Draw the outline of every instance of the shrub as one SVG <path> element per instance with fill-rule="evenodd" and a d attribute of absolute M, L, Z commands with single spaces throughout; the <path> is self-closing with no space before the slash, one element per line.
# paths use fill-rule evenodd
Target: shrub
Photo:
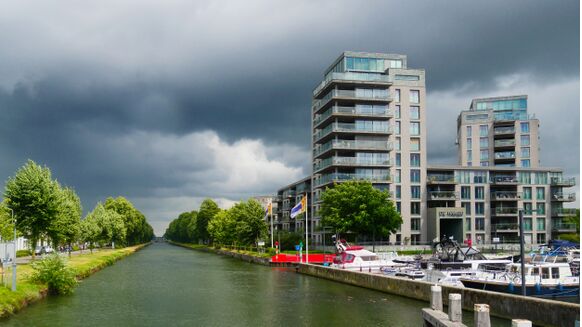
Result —
<path fill-rule="evenodd" d="M 77 284 L 74 270 L 68 267 L 67 267 L 65 259 L 57 254 L 52 254 L 47 256 L 43 259 L 35 262 L 31 265 L 34 271 L 31 277 L 31 281 L 38 283 L 46 284 L 48 287 L 49 293 L 54 294 L 71 294 L 74 290 L 74 288 Z"/>
<path fill-rule="evenodd" d="M 17 250 L 16 255 L 18 259 L 18 257 L 22 257 L 31 256 L 32 255 L 32 251 L 28 249 L 23 249 L 25 250 Z"/>
<path fill-rule="evenodd" d="M 272 257 L 272 256 L 276 255 L 276 249 L 271 247 L 269 247 L 267 251 L 268 255 Z"/>

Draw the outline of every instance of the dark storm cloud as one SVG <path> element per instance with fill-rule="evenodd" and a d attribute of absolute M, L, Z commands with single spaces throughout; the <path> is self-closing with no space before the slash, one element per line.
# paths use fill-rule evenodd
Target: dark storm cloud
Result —
<path fill-rule="evenodd" d="M 471 97 L 529 91 L 498 81 L 505 76 L 527 76 L 523 84 L 539 91 L 545 86 L 579 80 L 579 1 L 446 1 L 373 1 L 361 3 L 350 1 L 289 2 L 251 1 L 226 3 L 169 1 L 103 2 L 96 4 L 55 3 L 27 4 L 16 2 L 5 4 L 0 12 L 0 108 L 3 117 L 0 126 L 0 176 L 9 177 L 28 157 L 49 165 L 62 182 L 74 186 L 90 205 L 106 195 L 123 194 L 144 200 L 157 194 L 170 198 L 187 195 L 196 197 L 228 195 L 229 200 L 237 200 L 245 194 L 242 188 L 231 191 L 212 185 L 212 180 L 189 174 L 196 171 L 214 171 L 207 176 L 220 179 L 223 174 L 212 170 L 222 152 L 201 147 L 201 153 L 189 151 L 197 145 L 188 143 L 214 139 L 203 132 L 215 131 L 220 139 L 215 147 L 235 151 L 248 148 L 270 168 L 278 158 L 287 165 L 284 180 L 253 185 L 246 194 L 271 191 L 301 174 L 292 167 L 309 171 L 309 111 L 312 91 L 331 62 L 344 50 L 407 53 L 409 67 L 426 69 L 428 93 L 429 158 L 437 162 L 455 162 L 455 120 L 459 110 L 466 109 Z M 579 146 L 559 132 L 549 140 L 563 140 L 544 147 L 557 154 Z M 567 95 L 562 114 L 578 117 L 577 92 Z M 560 118 L 544 113 L 543 129 L 558 125 Z M 541 105 L 531 110 L 543 113 L 543 101 L 551 101 L 552 94 L 544 94 L 533 102 Z M 237 143 L 242 139 L 262 140 L 262 145 Z M 165 153 L 146 142 L 164 144 Z M 447 128 L 435 128 L 435 119 Z M 566 169 L 577 172 L 573 162 Z M 180 143 L 184 148 L 170 146 Z"/>

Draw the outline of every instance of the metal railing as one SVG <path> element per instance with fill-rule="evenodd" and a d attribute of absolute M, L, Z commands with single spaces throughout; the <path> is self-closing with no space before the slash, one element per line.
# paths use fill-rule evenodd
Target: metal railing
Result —
<path fill-rule="evenodd" d="M 516 207 L 497 207 L 496 209 L 495 207 L 494 213 L 497 215 L 517 215 L 518 211 L 518 208 Z"/>
<path fill-rule="evenodd" d="M 492 232 L 505 231 L 514 231 L 519 230 L 519 224 L 513 223 L 500 223 L 496 224 L 492 224 L 491 226 L 491 230 Z M 530 229 L 531 231 L 531 227 L 530 225 Z"/>
<path fill-rule="evenodd" d="M 577 230 L 577 226 L 574 224 L 568 223 L 564 223 L 558 222 L 560 223 L 554 223 L 552 224 L 552 228 L 553 230 L 562 231 L 575 231 Z"/>
<path fill-rule="evenodd" d="M 427 181 L 430 183 L 456 183 L 454 175 L 436 174 L 429 174 L 427 177 Z"/>
<path fill-rule="evenodd" d="M 572 208 L 553 208 L 552 211 L 552 216 L 571 216 L 576 215 L 576 209 Z"/>
<path fill-rule="evenodd" d="M 506 183 L 516 184 L 519 182 L 518 181 L 517 177 L 513 176 L 492 176 L 490 179 L 490 183 L 495 184 L 508 184 Z"/>
<path fill-rule="evenodd" d="M 522 197 L 522 193 L 520 192 L 492 192 L 491 195 L 491 199 L 494 200 L 514 200 L 521 199 Z"/>
<path fill-rule="evenodd" d="M 390 125 L 378 126 L 369 126 L 346 123 L 333 123 L 315 133 L 314 140 L 318 140 L 327 135 L 333 132 L 360 132 L 383 133 L 388 134 L 392 133 L 392 129 Z"/>
<path fill-rule="evenodd" d="M 561 201 L 575 201 L 576 199 L 576 194 L 574 193 L 564 194 L 566 193 L 556 193 L 552 194 L 552 200 Z"/>
<path fill-rule="evenodd" d="M 502 147 L 511 146 L 515 146 L 515 139 L 504 139 L 500 140 L 495 140 L 494 145 L 496 147 Z"/>
<path fill-rule="evenodd" d="M 552 177 L 550 179 L 550 184 L 554 186 L 574 186 L 576 182 L 574 178 L 553 177 Z"/>
<path fill-rule="evenodd" d="M 494 133 L 495 135 L 506 134 L 514 134 L 515 132 L 515 128 L 513 127 L 497 127 L 495 128 L 494 129 Z"/>
<path fill-rule="evenodd" d="M 344 72 L 346 73 L 336 72 L 333 73 L 329 74 L 327 78 L 318 85 L 313 91 L 313 95 L 317 95 L 323 89 L 334 80 L 357 81 L 366 81 L 377 82 L 392 83 L 392 76 L 379 74 L 360 73 Z"/>
<path fill-rule="evenodd" d="M 332 90 L 328 93 L 321 99 L 313 102 L 314 111 L 318 111 L 333 98 L 341 97 L 342 98 L 352 98 L 374 100 L 379 100 L 392 101 L 392 100 L 387 90 L 373 89 L 377 92 L 368 92 L 352 90 Z"/>
<path fill-rule="evenodd" d="M 495 152 L 494 157 L 495 155 L 495 159 L 514 159 L 515 157 L 515 151 L 507 151 L 503 152 Z"/>
<path fill-rule="evenodd" d="M 388 108 L 370 108 L 355 106 L 356 107 L 337 106 L 333 106 L 314 119 L 314 124 L 316 125 L 330 117 L 333 114 L 337 114 L 359 116 L 386 117 L 390 117 L 390 112 Z"/>
<path fill-rule="evenodd" d="M 323 175 L 316 179 L 315 178 L 314 185 L 319 186 L 329 183 L 337 181 L 360 180 L 365 180 L 373 182 L 391 182 L 391 176 L 388 174 L 380 174 L 374 175 L 351 173 L 335 173 Z"/>
<path fill-rule="evenodd" d="M 432 191 L 430 192 L 429 193 L 429 199 L 432 200 L 456 200 L 460 197 L 458 192 L 450 191 Z"/>
<path fill-rule="evenodd" d="M 314 166 L 314 170 L 320 170 L 327 167 L 335 165 L 352 166 L 386 166 L 390 165 L 390 160 L 384 159 L 356 158 L 358 157 L 344 157 L 334 156 L 323 160 Z"/>
<path fill-rule="evenodd" d="M 314 155 L 317 156 L 331 149 L 364 150 L 383 150 L 388 151 L 393 149 L 392 143 L 384 141 L 364 141 L 342 140 L 332 140 L 322 145 L 314 151 Z"/>

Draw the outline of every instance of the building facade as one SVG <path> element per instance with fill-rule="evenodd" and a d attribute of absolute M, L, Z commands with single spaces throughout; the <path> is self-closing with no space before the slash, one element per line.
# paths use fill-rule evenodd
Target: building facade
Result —
<path fill-rule="evenodd" d="M 310 227 L 316 242 L 321 240 L 319 211 L 321 194 L 328 187 L 332 187 L 334 183 L 349 180 L 370 180 L 376 188 L 390 190 L 404 221 L 398 234 L 393 236 L 393 241 L 412 240 L 420 243 L 423 220 L 423 201 L 422 196 L 425 192 L 426 168 L 426 105 L 425 74 L 423 69 L 409 69 L 405 55 L 355 52 L 343 52 L 324 73 L 324 80 L 314 89 L 311 112 L 312 130 L 312 156 L 313 172 L 312 177 L 313 219 Z"/>
<path fill-rule="evenodd" d="M 273 212 L 275 227 L 278 230 L 291 231 L 293 232 L 304 231 L 305 222 L 303 214 L 294 218 L 290 217 L 291 208 L 301 201 L 302 197 L 306 195 L 308 198 L 308 218 L 312 217 L 311 202 L 311 176 L 308 176 L 300 180 L 290 184 L 278 190 L 276 198 L 277 208 L 274 207 Z"/>
<path fill-rule="evenodd" d="M 539 121 L 528 113 L 526 94 L 517 96 L 510 96 L 476 99 L 472 100 L 469 110 L 461 112 L 458 118 L 457 127 L 458 161 L 461 166 L 488 166 L 511 167 L 539 167 Z"/>

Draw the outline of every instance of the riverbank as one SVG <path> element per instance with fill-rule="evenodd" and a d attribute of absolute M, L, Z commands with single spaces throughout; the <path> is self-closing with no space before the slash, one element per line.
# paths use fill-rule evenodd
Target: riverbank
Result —
<path fill-rule="evenodd" d="M 195 250 L 200 250 L 205 252 L 209 252 L 217 254 L 224 255 L 239 259 L 244 261 L 258 264 L 268 266 L 270 266 L 270 255 L 266 253 L 263 254 L 256 252 L 244 250 L 234 250 L 222 247 L 220 248 L 211 247 L 204 245 L 167 241 L 169 244 Z"/>
<path fill-rule="evenodd" d="M 0 287 L 0 318 L 6 317 L 15 313 L 29 305 L 46 297 L 48 292 L 46 285 L 35 284 L 28 281 L 28 277 L 32 272 L 32 268 L 30 264 L 19 264 L 17 267 L 17 292 L 12 292 L 9 285 L 6 287 Z M 67 262 L 69 266 L 75 269 L 77 279 L 83 279 L 104 268 L 113 264 L 117 261 L 138 251 L 151 243 L 147 243 L 139 245 L 120 249 L 102 249 L 92 253 L 88 252 L 71 257 Z"/>

